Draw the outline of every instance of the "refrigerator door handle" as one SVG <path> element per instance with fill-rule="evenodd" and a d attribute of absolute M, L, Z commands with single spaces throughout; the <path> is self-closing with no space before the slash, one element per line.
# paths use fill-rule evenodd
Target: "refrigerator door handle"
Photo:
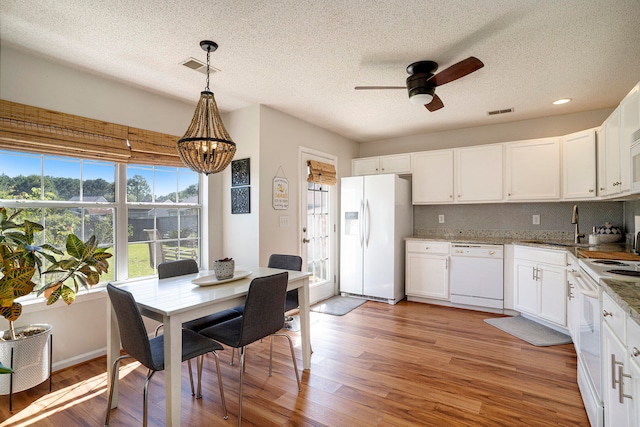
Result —
<path fill-rule="evenodd" d="M 360 217 L 359 224 L 359 238 L 361 247 L 363 247 L 364 243 L 364 229 L 363 231 L 364 223 L 364 202 L 365 201 L 361 200 L 359 211 L 359 219 Z"/>
<path fill-rule="evenodd" d="M 366 235 L 365 239 L 365 243 L 368 248 L 368 244 L 370 235 L 370 212 L 368 200 L 367 198 L 366 205 L 366 211 L 365 215 L 366 219 L 365 224 L 365 235 Z"/>

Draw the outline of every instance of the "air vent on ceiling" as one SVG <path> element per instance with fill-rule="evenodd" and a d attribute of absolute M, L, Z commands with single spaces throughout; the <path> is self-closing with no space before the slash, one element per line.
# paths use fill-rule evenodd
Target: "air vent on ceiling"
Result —
<path fill-rule="evenodd" d="M 204 74 L 206 74 L 206 64 L 196 59 L 192 58 L 188 58 L 188 59 L 182 62 L 181 64 L 191 69 L 195 70 Z M 210 71 L 210 75 L 220 70 L 211 66 L 209 67 Z"/>
<path fill-rule="evenodd" d="M 510 113 L 514 111 L 513 107 L 508 109 L 496 110 L 487 112 L 488 115 L 490 116 L 494 115 Z"/>

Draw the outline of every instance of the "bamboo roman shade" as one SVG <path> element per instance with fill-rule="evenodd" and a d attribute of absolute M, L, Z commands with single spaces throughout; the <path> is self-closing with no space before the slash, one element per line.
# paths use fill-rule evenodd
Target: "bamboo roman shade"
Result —
<path fill-rule="evenodd" d="M 335 185 L 337 181 L 336 178 L 336 171 L 334 165 L 322 162 L 311 160 L 307 161 L 309 172 L 307 181 L 309 182 L 328 185 Z"/>
<path fill-rule="evenodd" d="M 134 163 L 183 167 L 176 149 L 177 136 L 148 131 L 116 124 L 7 101 L 0 99 L 0 148 L 43 154 L 52 154 L 82 158 L 106 160 L 121 163 Z"/>

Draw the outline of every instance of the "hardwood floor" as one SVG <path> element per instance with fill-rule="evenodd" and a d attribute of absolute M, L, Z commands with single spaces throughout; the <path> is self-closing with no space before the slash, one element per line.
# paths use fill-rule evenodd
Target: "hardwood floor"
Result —
<path fill-rule="evenodd" d="M 576 381 L 576 357 L 572 344 L 548 347 L 534 347 L 487 324 L 482 320 L 497 315 L 402 301 L 396 306 L 370 301 L 343 317 L 312 313 L 312 370 L 302 373 L 303 391 L 298 393 L 287 344 L 283 338 L 276 339 L 274 346 L 274 375 L 267 377 L 269 340 L 249 346 L 244 390 L 243 425 L 250 426 L 589 426 Z M 0 396 L 0 426 L 103 426 L 106 406 L 106 358 L 100 358 L 53 374 L 53 393 L 47 394 L 47 383 L 14 396 L 14 413 L 8 412 L 8 396 Z M 237 420 L 238 367 L 228 365 L 231 353 L 228 349 L 220 353 L 229 420 L 223 420 L 213 357 L 207 356 L 203 378 L 203 397 L 200 401 L 191 397 L 186 367 L 183 363 L 182 426 L 234 426 Z M 133 361 L 121 367 L 119 408 L 112 411 L 111 427 L 141 425 L 142 411 L 142 389 L 146 370 Z M 163 374 L 156 373 L 149 388 L 149 426 L 165 426 Z M 299 366 L 302 361 L 298 342 L 296 348 Z"/>

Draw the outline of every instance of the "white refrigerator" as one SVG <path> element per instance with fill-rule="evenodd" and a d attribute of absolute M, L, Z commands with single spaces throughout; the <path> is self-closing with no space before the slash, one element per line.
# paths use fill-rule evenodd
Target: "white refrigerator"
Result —
<path fill-rule="evenodd" d="M 341 178 L 341 235 L 340 258 L 340 292 L 344 295 L 353 295 L 394 304 L 405 298 L 404 275 L 404 239 L 413 235 L 413 219 L 411 199 L 411 185 L 409 181 L 392 174 Z"/>

